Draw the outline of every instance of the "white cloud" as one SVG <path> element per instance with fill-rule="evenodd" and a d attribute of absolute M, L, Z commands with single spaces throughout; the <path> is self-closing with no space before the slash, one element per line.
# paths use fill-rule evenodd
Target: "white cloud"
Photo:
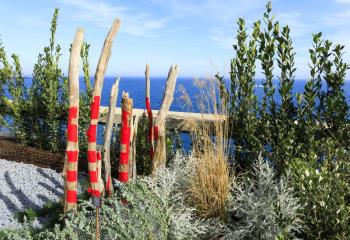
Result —
<path fill-rule="evenodd" d="M 74 8 L 74 17 L 80 20 L 87 21 L 93 23 L 98 26 L 104 27 L 109 25 L 114 18 L 117 17 L 121 20 L 124 27 L 120 30 L 132 35 L 139 36 L 143 36 L 152 37 L 156 34 L 156 30 L 164 28 L 169 20 L 169 18 L 165 18 L 157 19 L 153 18 L 150 14 L 146 13 L 136 13 L 132 10 L 126 7 L 122 6 L 116 6 L 106 3 L 102 1 L 82 0 L 60 0 L 64 5 L 70 6 Z"/>

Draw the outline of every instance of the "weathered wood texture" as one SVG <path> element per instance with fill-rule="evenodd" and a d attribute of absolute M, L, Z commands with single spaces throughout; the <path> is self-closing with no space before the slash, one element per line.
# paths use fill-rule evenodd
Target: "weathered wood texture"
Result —
<path fill-rule="evenodd" d="M 90 192 L 95 197 L 99 197 L 104 188 L 102 179 L 98 178 L 98 176 L 96 180 L 97 170 L 96 147 L 96 136 L 98 120 L 98 116 L 100 105 L 101 92 L 102 92 L 104 76 L 107 68 L 109 59 L 111 55 L 112 44 L 116 34 L 120 27 L 120 22 L 117 18 L 113 23 L 111 28 L 105 39 L 104 45 L 101 52 L 95 75 L 95 81 L 93 90 L 92 94 L 91 113 L 90 127 L 87 133 L 88 139 L 88 167 L 90 178 L 91 187 Z"/>
<path fill-rule="evenodd" d="M 113 188 L 111 174 L 110 150 L 110 146 L 113 127 L 113 125 L 115 122 L 115 108 L 117 100 L 119 85 L 120 78 L 117 78 L 111 89 L 110 101 L 110 105 L 108 111 L 107 118 L 107 122 L 105 127 L 104 136 L 104 141 L 102 149 L 103 160 L 104 166 L 105 181 L 106 191 L 109 195 L 113 194 Z"/>
<path fill-rule="evenodd" d="M 146 64 L 145 76 L 146 84 L 146 89 L 145 96 L 146 94 L 145 101 L 146 109 L 149 121 L 149 128 L 148 139 L 150 143 L 150 157 L 151 161 L 153 161 L 154 151 L 154 137 L 153 118 L 151 106 L 150 91 L 150 69 L 149 64 Z"/>
<path fill-rule="evenodd" d="M 66 212 L 72 209 L 76 211 L 77 205 L 77 186 L 78 156 L 79 149 L 78 140 L 78 129 L 79 107 L 79 64 L 81 48 L 83 43 L 84 31 L 83 29 L 79 28 L 76 33 L 72 46 L 70 55 L 69 66 L 69 72 L 68 76 L 69 82 L 69 111 L 68 118 L 67 137 L 67 141 L 64 174 L 65 181 L 64 188 L 64 211 Z"/>
<path fill-rule="evenodd" d="M 227 118 L 224 115 L 206 114 L 187 112 L 183 112 L 169 111 L 165 119 L 166 123 L 166 127 L 169 129 L 176 129 L 180 132 L 193 132 L 199 124 L 213 124 L 218 121 L 223 121 Z M 107 119 L 108 107 L 104 106 L 100 106 L 100 112 L 99 123 L 106 123 Z M 114 119 L 117 124 L 120 124 L 121 120 L 121 108 L 115 108 L 115 115 Z M 141 109 L 133 108 L 133 116 L 141 116 L 146 113 L 145 109 Z M 153 120 L 157 115 L 159 110 L 152 110 Z"/>
<path fill-rule="evenodd" d="M 171 67 L 167 79 L 165 90 L 162 103 L 159 111 L 157 115 L 153 124 L 154 126 L 154 137 L 155 141 L 154 148 L 154 154 L 152 164 L 152 175 L 155 175 L 158 168 L 165 165 L 166 159 L 166 134 L 165 121 L 171 105 L 173 101 L 176 82 L 179 70 L 177 65 Z"/>
<path fill-rule="evenodd" d="M 136 145 L 137 133 L 139 118 L 139 116 L 132 116 L 131 126 L 130 143 L 129 162 L 129 179 L 136 179 L 137 175 L 136 170 Z"/>
<path fill-rule="evenodd" d="M 130 145 L 130 140 L 132 124 L 133 116 L 132 117 L 133 100 L 130 98 L 128 93 L 123 92 L 122 97 L 122 117 L 120 133 L 120 143 L 119 166 L 119 171 L 118 180 L 122 182 L 128 182 L 129 178 L 129 167 Z"/>

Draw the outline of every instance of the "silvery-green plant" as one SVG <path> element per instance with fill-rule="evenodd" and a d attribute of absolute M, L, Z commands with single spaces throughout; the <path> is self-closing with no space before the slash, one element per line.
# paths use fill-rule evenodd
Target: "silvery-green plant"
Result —
<path fill-rule="evenodd" d="M 240 184 L 234 186 L 230 202 L 227 210 L 230 215 L 230 219 L 227 227 L 231 230 L 225 234 L 225 239 L 274 239 L 278 237 L 293 237 L 293 234 L 298 233 L 302 228 L 302 223 L 298 212 L 302 209 L 299 199 L 294 196 L 293 189 L 290 185 L 287 177 L 280 180 L 275 180 L 275 173 L 268 163 L 259 157 L 253 167 L 251 175 L 245 176 Z"/>
<path fill-rule="evenodd" d="M 169 227 L 168 239 L 174 239 L 178 240 L 183 239 L 198 239 L 199 237 L 207 232 L 207 223 L 197 218 L 196 219 L 195 210 L 186 205 L 186 189 L 188 185 L 188 177 L 191 172 L 191 158 L 193 162 L 192 156 L 184 156 L 178 152 L 169 167 L 170 168 L 160 168 L 154 178 L 149 177 L 145 179 L 148 185 L 152 190 L 161 200 L 166 210 L 169 217 L 168 221 Z"/>

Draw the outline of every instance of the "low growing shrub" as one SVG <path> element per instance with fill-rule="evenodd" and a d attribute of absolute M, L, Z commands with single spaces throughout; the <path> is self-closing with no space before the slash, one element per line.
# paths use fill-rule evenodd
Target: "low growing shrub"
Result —
<path fill-rule="evenodd" d="M 350 185 L 349 187 L 350 171 L 349 158 L 344 151 L 336 156 L 327 156 L 324 160 L 319 160 L 316 155 L 311 159 L 298 159 L 293 162 L 292 167 L 293 184 L 296 191 L 297 196 L 302 199 L 305 205 L 302 212 L 302 219 L 306 226 L 305 234 L 308 239 L 347 239 L 350 235 Z"/>
<path fill-rule="evenodd" d="M 231 230 L 224 235 L 225 239 L 254 239 L 258 240 L 294 237 L 295 233 L 298 233 L 302 228 L 302 222 L 298 212 L 302 209 L 299 199 L 294 196 L 292 188 L 288 179 L 283 177 L 280 181 L 275 180 L 275 173 L 268 163 L 264 162 L 260 156 L 258 160 L 253 166 L 252 175 L 243 177 L 242 182 L 234 187 L 227 211 L 230 216 L 227 228 Z"/>

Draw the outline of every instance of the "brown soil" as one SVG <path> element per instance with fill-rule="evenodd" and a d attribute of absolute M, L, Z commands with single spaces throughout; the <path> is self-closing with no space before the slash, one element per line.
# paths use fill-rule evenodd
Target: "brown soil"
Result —
<path fill-rule="evenodd" d="M 25 146 L 18 143 L 12 138 L 6 137 L 0 137 L 0 158 L 5 159 L 11 161 L 21 162 L 35 165 L 41 167 L 53 169 L 58 172 L 62 171 L 63 166 L 64 162 L 64 156 L 61 154 L 57 154 L 33 148 L 34 147 Z"/>

